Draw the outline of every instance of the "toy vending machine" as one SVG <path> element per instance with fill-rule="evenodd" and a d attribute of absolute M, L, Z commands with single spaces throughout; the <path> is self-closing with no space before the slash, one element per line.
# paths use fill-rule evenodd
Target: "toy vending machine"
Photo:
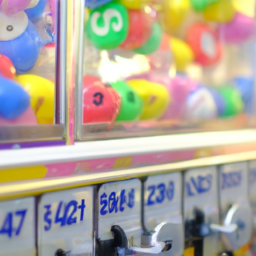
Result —
<path fill-rule="evenodd" d="M 217 180 L 217 169 L 214 167 L 206 167 L 206 168 L 187 170 L 184 175 L 184 188 L 183 209 L 185 225 L 185 255 L 206 256 L 210 256 L 219 253 L 219 238 L 218 233 L 222 228 L 219 224 L 218 199 Z"/>
<path fill-rule="evenodd" d="M 147 135 L 169 133 L 183 128 L 204 129 L 230 129 L 247 127 L 253 119 L 254 107 L 254 74 L 255 38 L 254 1 L 247 0 L 242 2 L 234 0 L 215 0 L 211 1 L 203 0 L 141 0 L 95 1 L 88 0 L 76 2 L 77 23 L 75 29 L 77 70 L 76 71 L 76 132 L 77 140 Z"/>
<path fill-rule="evenodd" d="M 229 254 L 234 255 L 250 255 L 249 246 L 251 238 L 253 226 L 252 212 L 249 200 L 249 177 L 248 166 L 246 162 L 239 162 L 241 163 L 228 164 L 221 166 L 219 170 L 219 181 L 220 201 L 220 205 L 221 221 L 223 225 L 233 227 L 235 232 L 231 232 L 222 237 L 222 251 Z"/>
<path fill-rule="evenodd" d="M 65 39 L 65 8 L 66 10 L 65 1 L 53 0 L 1 0 L 0 3 L 0 111 L 0 144 L 49 140 L 62 140 L 64 129 L 65 87 L 65 42 L 59 38 Z M 0 147 L 9 148 L 8 146 L 0 145 Z"/>

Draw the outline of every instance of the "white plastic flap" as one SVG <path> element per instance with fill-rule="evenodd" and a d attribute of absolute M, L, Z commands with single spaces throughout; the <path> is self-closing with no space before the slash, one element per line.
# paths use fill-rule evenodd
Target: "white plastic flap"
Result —
<path fill-rule="evenodd" d="M 24 256 L 34 256 L 35 250 L 35 199 L 31 197 L 14 200 L 1 202 L 0 203 L 0 256 L 11 256 L 15 255 Z"/>
<path fill-rule="evenodd" d="M 130 236 L 133 236 L 135 242 L 136 238 L 140 237 L 142 233 L 141 228 L 141 184 L 140 180 L 136 179 L 126 180 L 127 181 L 112 182 L 104 184 L 100 187 L 98 194 L 98 210 L 99 208 L 98 217 L 99 221 L 98 226 L 98 237 L 102 240 L 108 240 L 113 239 L 111 232 L 111 227 L 114 225 L 119 225 L 126 233 L 128 240 Z M 140 246 L 140 244 L 134 244 L 134 246 Z"/>
<path fill-rule="evenodd" d="M 148 177 L 144 185 L 144 224 L 147 230 L 152 230 L 158 225 L 163 222 L 170 223 L 172 224 L 172 227 L 165 236 L 174 241 L 171 250 L 166 252 L 162 252 L 161 255 L 178 256 L 183 255 L 184 245 L 184 230 L 182 219 L 182 173 L 168 173 L 170 174 L 165 174 L 153 176 Z"/>
<path fill-rule="evenodd" d="M 205 215 L 205 222 L 208 227 L 211 224 L 219 224 L 218 202 L 217 179 L 217 169 L 214 167 L 204 167 L 206 168 L 201 168 L 189 170 L 185 172 L 184 177 L 184 216 L 185 220 L 190 220 L 194 218 L 193 210 L 197 208 L 203 211 Z M 209 256 L 215 254 L 219 252 L 218 233 L 215 233 L 208 235 L 203 238 L 203 256 Z"/>
<path fill-rule="evenodd" d="M 93 187 L 84 187 L 45 194 L 41 198 L 39 205 L 38 214 L 38 252 L 39 256 L 49 256 L 54 255 L 57 250 L 60 249 L 70 253 L 70 255 L 91 255 L 93 250 Z"/>

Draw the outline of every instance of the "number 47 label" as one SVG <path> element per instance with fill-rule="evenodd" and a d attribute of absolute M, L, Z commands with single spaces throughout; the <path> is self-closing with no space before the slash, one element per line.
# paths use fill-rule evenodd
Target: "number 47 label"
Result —
<path fill-rule="evenodd" d="M 9 256 L 17 254 L 21 256 L 34 256 L 35 244 L 35 202 L 34 198 L 25 198 L 16 200 L 1 202 L 0 205 L 0 256 Z"/>

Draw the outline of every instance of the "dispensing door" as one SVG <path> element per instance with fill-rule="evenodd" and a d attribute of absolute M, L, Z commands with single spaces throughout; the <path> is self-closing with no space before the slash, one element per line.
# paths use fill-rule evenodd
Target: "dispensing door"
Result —
<path fill-rule="evenodd" d="M 86 255 L 89 256 L 93 254 L 93 187 L 81 187 L 83 188 L 78 188 L 50 193 L 44 194 L 39 201 L 38 210 L 38 256 L 60 256 L 64 255 L 73 256 L 82 256 Z"/>
<path fill-rule="evenodd" d="M 208 167 L 204 168 L 194 169 L 186 171 L 184 175 L 184 203 L 185 239 L 186 249 L 193 248 L 195 256 L 210 256 L 219 252 L 218 244 L 219 242 L 217 231 L 212 230 L 212 224 L 219 224 L 218 202 L 217 179 L 217 169 L 214 167 Z"/>
<path fill-rule="evenodd" d="M 149 232 L 156 229 L 157 226 L 163 223 L 169 227 L 162 230 L 162 240 L 167 240 L 171 241 L 171 248 L 167 251 L 162 253 L 161 255 L 175 256 L 179 256 L 183 255 L 184 247 L 184 233 L 182 211 L 182 173 L 171 173 L 165 174 L 152 176 L 148 177 L 147 180 L 143 183 L 144 191 L 144 200 L 143 204 L 144 206 L 143 217 L 145 229 Z"/>
<path fill-rule="evenodd" d="M 253 222 L 252 219 L 252 214 L 248 194 L 248 189 L 249 185 L 248 180 L 248 167 L 246 162 L 240 162 L 242 163 L 237 163 L 222 165 L 219 170 L 219 180 L 220 202 L 221 220 L 224 225 L 232 225 L 236 227 L 236 231 L 227 236 L 222 236 L 223 246 L 223 250 L 233 251 L 237 250 L 243 246 L 248 245 L 251 238 Z"/>
<path fill-rule="evenodd" d="M 36 228 L 35 221 L 35 199 L 31 197 L 25 198 L 8 201 L 0 202 L 0 256 L 11 256 L 15 255 L 26 256 L 34 256 L 35 254 L 36 236 L 35 232 Z"/>

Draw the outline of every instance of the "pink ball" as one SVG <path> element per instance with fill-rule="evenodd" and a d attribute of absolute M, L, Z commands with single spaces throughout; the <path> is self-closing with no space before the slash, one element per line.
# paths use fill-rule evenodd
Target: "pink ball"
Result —
<path fill-rule="evenodd" d="M 186 111 L 186 101 L 188 96 L 190 92 L 196 88 L 197 86 L 196 82 L 195 82 L 189 78 L 184 76 L 177 76 L 173 78 L 171 78 L 162 74 L 157 75 L 155 74 L 151 74 L 150 77 L 150 81 L 152 81 L 165 85 L 165 86 L 169 92 L 171 99 L 170 104 L 161 118 L 162 119 L 180 119 L 185 115 Z"/>
<path fill-rule="evenodd" d="M 33 111 L 31 107 L 29 107 L 23 114 L 16 119 L 12 120 L 6 120 L 0 117 L 0 126 L 24 125 L 35 125 L 37 124 L 37 120 Z"/>
<path fill-rule="evenodd" d="M 21 11 L 25 10 L 28 6 L 30 4 L 31 0 L 0 0 L 0 11 L 4 12 L 4 13 L 9 15 L 13 15 Z"/>
<path fill-rule="evenodd" d="M 253 35 L 255 28 L 254 22 L 253 18 L 252 18 L 240 13 L 236 13 L 235 18 L 234 16 L 233 20 L 228 23 L 223 24 L 219 26 L 218 31 L 220 38 L 224 40 L 228 43 L 239 43 L 247 39 Z"/>

